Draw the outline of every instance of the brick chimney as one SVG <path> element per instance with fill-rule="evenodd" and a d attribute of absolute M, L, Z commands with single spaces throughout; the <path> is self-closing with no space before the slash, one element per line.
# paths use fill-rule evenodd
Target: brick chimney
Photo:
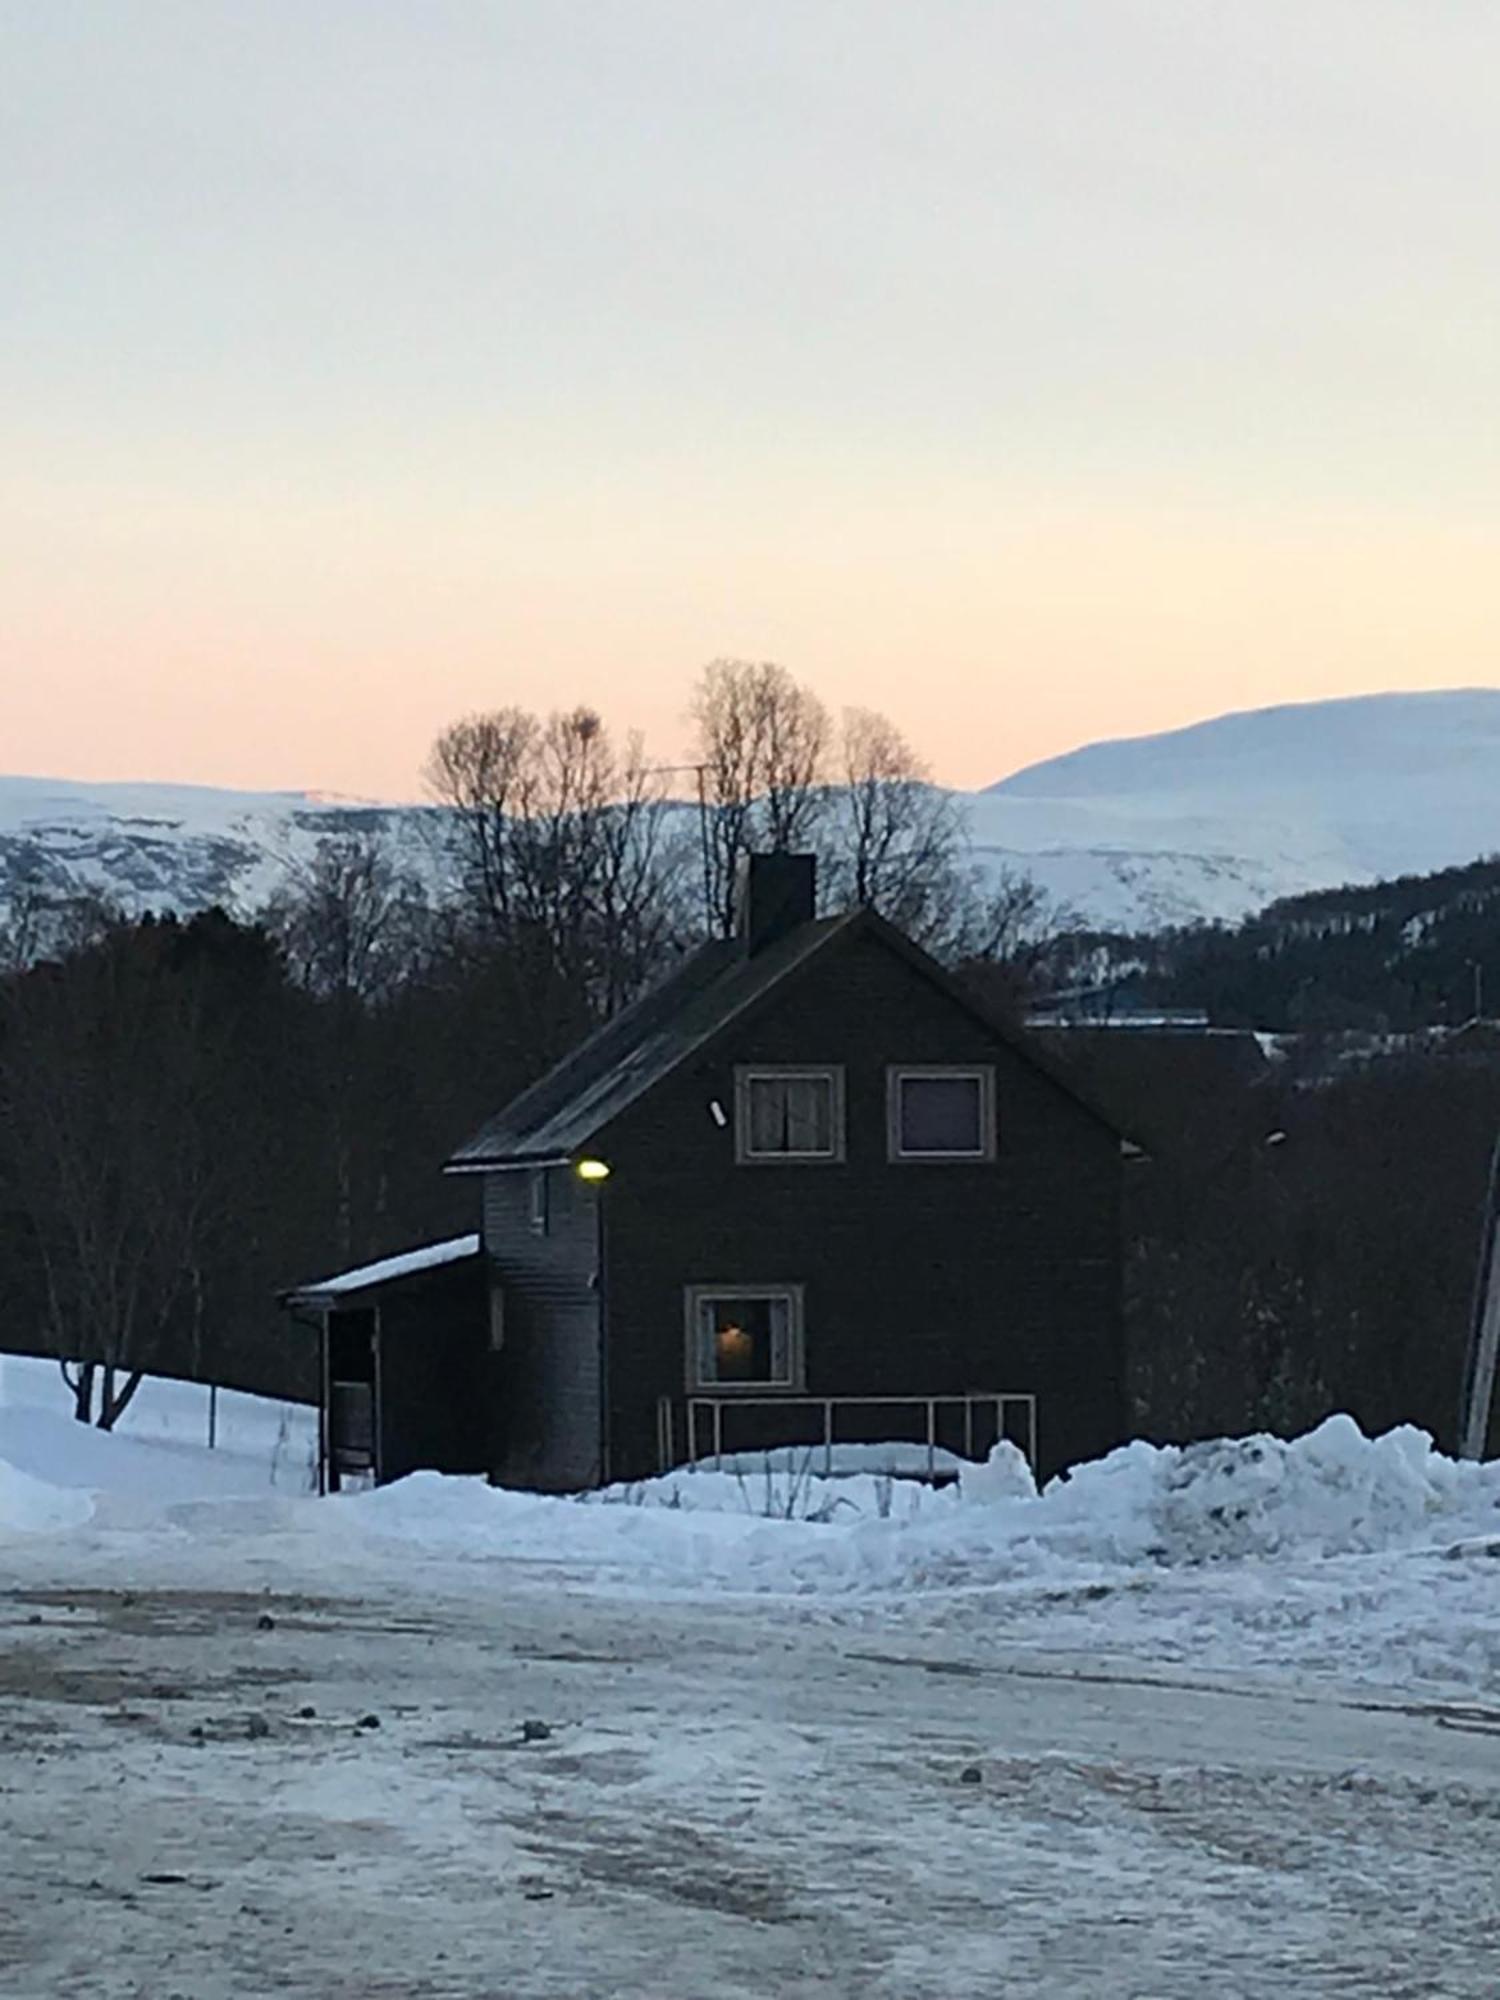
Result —
<path fill-rule="evenodd" d="M 738 933 L 745 943 L 747 954 L 751 956 L 782 938 L 799 925 L 814 920 L 816 903 L 816 859 L 813 855 L 777 852 L 749 855 L 743 863 L 739 886 L 739 912 Z"/>

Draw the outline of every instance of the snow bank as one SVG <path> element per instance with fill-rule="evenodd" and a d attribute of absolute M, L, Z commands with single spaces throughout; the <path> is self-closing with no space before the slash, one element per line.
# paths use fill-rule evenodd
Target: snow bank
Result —
<path fill-rule="evenodd" d="M 716 1511 L 848 1526 L 875 1521 L 913 1524 L 929 1544 L 1105 1563 L 1173 1565 L 1247 1556 L 1372 1553 L 1500 1523 L 1500 1465 L 1477 1466 L 1442 1457 L 1427 1434 L 1407 1425 L 1370 1440 L 1349 1416 L 1339 1415 L 1292 1442 L 1265 1434 L 1177 1447 L 1134 1442 L 1053 1482 L 1038 1496 L 1023 1455 L 1011 1444 L 999 1444 L 986 1462 L 961 1466 L 956 1488 L 935 1490 L 914 1481 L 865 1476 L 822 1478 L 779 1453 L 724 1473 L 697 1468 L 591 1497 L 599 1501 L 691 1511 Z"/>
<path fill-rule="evenodd" d="M 114 1433 L 103 1433 L 72 1418 L 70 1396 L 54 1361 L 0 1355 L 0 1533 L 61 1530 L 91 1519 L 99 1525 L 136 1525 L 183 1501 L 225 1500 L 270 1493 L 306 1494 L 310 1489 L 316 1412 L 236 1392 L 220 1392 L 216 1415 L 216 1448 L 207 1448 L 208 1391 L 201 1385 L 155 1379 L 145 1381 Z M 53 1495 L 45 1508 L 37 1494 Z"/>
<path fill-rule="evenodd" d="M 0 1537 L 12 1534 L 54 1533 L 80 1525 L 93 1515 L 93 1501 L 87 1494 L 51 1485 L 30 1476 L 0 1459 Z"/>
<path fill-rule="evenodd" d="M 1178 1570 L 1207 1563 L 1325 1558 L 1492 1542 L 1500 1535 L 1500 1465 L 1475 1466 L 1443 1458 L 1425 1434 L 1406 1426 L 1371 1440 L 1343 1415 L 1290 1442 L 1266 1435 L 1176 1447 L 1135 1442 L 1036 1491 L 1022 1454 L 1004 1443 L 983 1464 L 945 1463 L 958 1477 L 941 1488 L 895 1474 L 889 1448 L 840 1450 L 834 1477 L 821 1475 L 821 1453 L 785 1451 L 692 1469 L 572 1499 L 493 1490 L 482 1481 L 421 1473 L 384 1489 L 306 1504 L 306 1529 L 337 1550 L 376 1540 L 463 1562 L 501 1559 L 563 1566 L 641 1585 L 796 1591 L 973 1587 L 1113 1571 Z M 209 1452 L 201 1442 L 202 1392 L 180 1384 L 149 1384 L 121 1435 L 106 1436 L 70 1420 L 51 1364 L 6 1361 L 0 1374 L 0 1532 L 62 1531 L 90 1517 L 102 1527 L 133 1526 L 187 1503 L 306 1493 L 313 1414 L 237 1396 L 220 1405 L 233 1445 Z M 281 1513 L 211 1507 L 226 1533 L 252 1534 L 292 1525 Z M 130 1435 L 137 1415 L 149 1434 Z"/>
<path fill-rule="evenodd" d="M 1408 1425 L 1368 1440 L 1351 1417 L 1339 1414 L 1292 1443 L 1267 1435 L 1182 1448 L 1160 1472 L 1153 1513 L 1168 1560 L 1278 1553 L 1371 1553 L 1424 1540 L 1446 1519 L 1453 1526 L 1470 1507 L 1493 1513 L 1500 1504 L 1500 1467 L 1479 1467 L 1440 1456 L 1428 1434 Z"/>
<path fill-rule="evenodd" d="M 324 1534 L 347 1547 L 375 1540 L 400 1544 L 433 1561 L 489 1562 L 503 1560 L 541 1566 L 626 1589 L 788 1591 L 821 1587 L 822 1566 L 844 1540 L 822 1525 L 799 1518 L 767 1519 L 753 1513 L 622 1501 L 603 1505 L 597 1495 L 582 1501 L 489 1488 L 482 1479 L 453 1478 L 423 1471 L 388 1487 L 335 1497 L 324 1504 Z"/>
<path fill-rule="evenodd" d="M 775 1454 L 758 1471 L 693 1469 L 575 1499 L 520 1494 L 427 1473 L 341 1502 L 344 1529 L 406 1541 L 459 1558 L 504 1558 L 641 1571 L 659 1583 L 686 1576 L 733 1589 L 901 1588 L 982 1584 L 1104 1569 L 1161 1569 L 1252 1558 L 1327 1557 L 1456 1544 L 1500 1534 L 1500 1465 L 1474 1466 L 1442 1458 L 1425 1434 L 1407 1427 L 1368 1440 L 1348 1417 L 1336 1417 L 1291 1443 L 1266 1435 L 1176 1448 L 1132 1443 L 1036 1492 L 1021 1454 L 1006 1444 L 947 1488 L 862 1472 L 826 1480 Z"/>
<path fill-rule="evenodd" d="M 986 1491 L 974 1474 L 964 1475 L 959 1511 L 922 1510 L 916 1532 L 926 1557 L 962 1560 L 973 1575 L 1003 1576 L 1056 1564 L 1171 1567 L 1250 1557 L 1328 1557 L 1405 1549 L 1500 1530 L 1500 1464 L 1480 1466 L 1444 1458 L 1427 1434 L 1407 1426 L 1369 1440 L 1350 1417 L 1341 1414 L 1291 1442 L 1264 1434 L 1177 1447 L 1134 1442 L 1053 1482 L 1034 1500 L 1017 1486 Z"/>
<path fill-rule="evenodd" d="M 826 1479 L 807 1473 L 803 1455 L 716 1471 L 700 1469 L 573 1499 L 493 1489 L 482 1480 L 420 1473 L 387 1488 L 315 1499 L 274 1478 L 274 1454 L 242 1457 L 181 1438 L 104 1436 L 51 1409 L 0 1405 L 0 1571 L 89 1575 L 103 1548 L 110 1573 L 188 1579 L 197 1587 L 288 1585 L 332 1594 L 373 1593 L 403 1603 L 413 1589 L 502 1609 L 521 1568 L 548 1591 L 612 1592 L 651 1605 L 676 1596 L 775 1595 L 804 1615 L 905 1620 L 918 1635 L 944 1631 L 978 1661 L 1004 1646 L 1086 1658 L 1121 1657 L 1200 1672 L 1286 1671 L 1500 1698 L 1500 1467 L 1453 1463 L 1411 1428 L 1368 1440 L 1344 1417 L 1291 1442 L 1263 1436 L 1163 1449 L 1135 1442 L 1037 1492 L 1020 1454 L 1006 1447 L 942 1488 L 863 1469 Z"/>

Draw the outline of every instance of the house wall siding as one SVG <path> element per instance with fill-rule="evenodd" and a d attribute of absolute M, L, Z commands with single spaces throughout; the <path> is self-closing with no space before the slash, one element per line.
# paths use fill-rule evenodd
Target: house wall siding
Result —
<path fill-rule="evenodd" d="M 504 1484 L 553 1491 L 575 1490 L 597 1484 L 601 1475 L 599 1220 L 597 1196 L 566 1169 L 548 1169 L 548 1225 L 545 1235 L 531 1229 L 530 1174 L 522 1169 L 484 1175 L 482 1235 L 493 1279 L 501 1285 L 504 1302 L 504 1342 L 491 1367 L 489 1464 L 493 1476 Z"/>
<path fill-rule="evenodd" d="M 599 1144 L 615 1169 L 606 1186 L 610 1475 L 636 1477 L 656 1467 L 658 1398 L 685 1394 L 684 1285 L 787 1282 L 805 1286 L 806 1394 L 818 1396 L 931 1395 L 988 1390 L 1036 1394 L 1043 1470 L 1106 1450 L 1126 1433 L 1121 1313 L 1118 1138 L 967 1010 L 867 932 L 819 956 L 751 1017 L 729 1029 L 618 1119 Z M 735 1064 L 840 1064 L 845 1069 L 847 1160 L 833 1165 L 736 1166 L 733 1118 Z M 999 1143 L 993 1163 L 895 1164 L 887 1159 L 886 1070 L 888 1065 L 993 1064 Z M 708 1109 L 715 1099 L 731 1117 L 720 1129 Z"/>

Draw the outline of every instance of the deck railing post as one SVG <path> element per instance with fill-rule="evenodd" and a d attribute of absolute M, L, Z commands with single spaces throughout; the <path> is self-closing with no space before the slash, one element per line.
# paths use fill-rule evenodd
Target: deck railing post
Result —
<path fill-rule="evenodd" d="M 1026 1457 L 1035 1475 L 1038 1450 L 1036 1396 L 1030 1393 L 985 1391 L 933 1396 L 801 1397 L 726 1395 L 685 1396 L 683 1400 L 686 1464 L 697 1465 L 710 1456 L 716 1470 L 723 1470 L 725 1408 L 772 1410 L 788 1413 L 822 1409 L 823 1476 L 831 1477 L 838 1410 L 845 1408 L 925 1411 L 926 1477 L 936 1481 L 940 1413 L 952 1407 L 962 1410 L 962 1439 L 966 1458 L 973 1459 L 976 1441 L 976 1410 L 981 1403 L 992 1410 L 996 1441 L 1017 1442 L 1009 1437 L 1010 1407 L 1019 1407 L 1026 1436 Z M 676 1456 L 676 1399 L 660 1398 L 658 1416 L 658 1437 L 666 1471 Z M 705 1446 L 701 1430 L 706 1420 L 710 1427 L 710 1444 Z M 818 1449 L 815 1440 L 805 1447 L 810 1451 Z"/>

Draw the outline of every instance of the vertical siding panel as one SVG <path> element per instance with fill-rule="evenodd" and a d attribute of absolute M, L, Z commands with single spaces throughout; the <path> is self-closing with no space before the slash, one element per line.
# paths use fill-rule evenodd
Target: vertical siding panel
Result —
<path fill-rule="evenodd" d="M 489 1460 L 492 1475 L 505 1484 L 555 1491 L 577 1490 L 597 1483 L 601 1475 L 599 1197 L 564 1168 L 549 1172 L 547 1232 L 539 1235 L 531 1227 L 530 1174 L 522 1169 L 484 1176 L 483 1241 L 504 1298 L 504 1345 L 494 1362 Z"/>

